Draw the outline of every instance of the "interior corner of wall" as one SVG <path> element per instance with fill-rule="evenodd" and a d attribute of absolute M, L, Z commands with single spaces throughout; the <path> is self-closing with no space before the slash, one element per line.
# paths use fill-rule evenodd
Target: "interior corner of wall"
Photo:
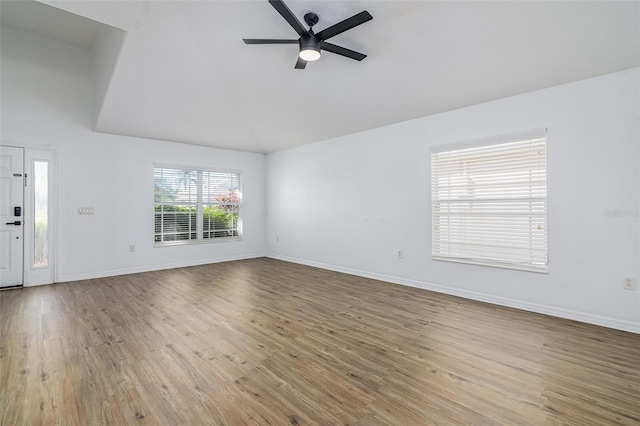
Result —
<path fill-rule="evenodd" d="M 103 113 L 117 69 L 118 64 L 126 42 L 128 32 L 124 30 L 103 24 L 98 32 L 93 48 L 94 85 L 93 124 L 93 131 L 100 131 L 102 123 Z"/>

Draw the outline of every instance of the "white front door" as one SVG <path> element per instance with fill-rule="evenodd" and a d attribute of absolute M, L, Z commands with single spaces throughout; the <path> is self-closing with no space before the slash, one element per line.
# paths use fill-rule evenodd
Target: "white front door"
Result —
<path fill-rule="evenodd" d="M 23 209 L 24 187 L 24 153 L 23 148 L 0 146 L 0 288 L 23 285 L 23 263 L 24 249 L 23 245 L 24 213 Z"/>

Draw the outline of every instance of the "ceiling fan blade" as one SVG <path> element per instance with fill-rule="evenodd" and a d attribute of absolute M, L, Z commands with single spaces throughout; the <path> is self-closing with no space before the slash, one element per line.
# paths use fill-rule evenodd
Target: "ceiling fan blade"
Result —
<path fill-rule="evenodd" d="M 330 52 L 343 56 L 359 61 L 360 61 L 367 57 L 367 55 L 358 52 L 339 46 L 329 43 L 323 41 L 321 44 L 321 48 L 322 50 Z"/>
<path fill-rule="evenodd" d="M 305 69 L 306 65 L 307 65 L 307 61 L 306 61 L 301 58 L 299 56 L 295 66 L 295 69 Z"/>
<path fill-rule="evenodd" d="M 362 24 L 374 18 L 367 11 L 363 11 L 332 26 L 327 28 L 316 34 L 316 36 L 322 40 L 326 40 L 339 34 L 350 29 Z"/>
<path fill-rule="evenodd" d="M 280 14 L 294 29 L 301 37 L 308 35 L 308 31 L 306 30 L 302 24 L 284 2 L 280 0 L 269 0 L 269 2 Z"/>
<path fill-rule="evenodd" d="M 276 39 L 243 39 L 246 45 L 247 44 L 298 44 L 298 40 Z"/>

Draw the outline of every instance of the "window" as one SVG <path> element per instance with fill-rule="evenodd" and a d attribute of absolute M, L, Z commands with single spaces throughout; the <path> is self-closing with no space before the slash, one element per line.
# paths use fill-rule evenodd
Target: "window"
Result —
<path fill-rule="evenodd" d="M 436 147 L 431 151 L 432 195 L 432 259 L 542 272 L 547 272 L 547 181 L 546 158 L 546 129 L 513 135 L 508 135 L 461 145 Z"/>
<path fill-rule="evenodd" d="M 33 200 L 34 221 L 33 244 L 33 267 L 44 267 L 48 266 L 48 258 L 49 238 L 48 234 L 49 226 L 49 161 L 33 160 L 34 177 Z"/>
<path fill-rule="evenodd" d="M 154 244 L 159 245 L 180 243 L 213 241 L 215 239 L 238 239 L 241 235 L 241 174 L 237 172 L 228 172 L 188 169 L 172 167 L 162 167 L 155 165 L 154 170 L 155 200 L 154 206 L 155 222 Z"/>

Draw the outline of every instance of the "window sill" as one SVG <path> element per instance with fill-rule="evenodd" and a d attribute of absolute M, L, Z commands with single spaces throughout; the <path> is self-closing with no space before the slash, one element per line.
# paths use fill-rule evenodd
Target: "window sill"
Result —
<path fill-rule="evenodd" d="M 221 237 L 209 239 L 195 240 L 172 241 L 168 242 L 155 242 L 153 246 L 154 248 L 165 247 L 179 246 L 194 245 L 198 245 L 216 243 L 220 243 L 236 241 L 242 241 L 242 237 L 235 237 Z"/>
<path fill-rule="evenodd" d="M 538 273 L 548 274 L 548 265 L 542 265 L 538 266 L 534 265 L 510 264 L 511 263 L 494 262 L 478 259 L 452 258 L 454 257 L 434 256 L 432 254 L 432 260 L 436 261 L 440 261 L 458 263 L 482 266 L 505 269 L 515 270 Z"/>

